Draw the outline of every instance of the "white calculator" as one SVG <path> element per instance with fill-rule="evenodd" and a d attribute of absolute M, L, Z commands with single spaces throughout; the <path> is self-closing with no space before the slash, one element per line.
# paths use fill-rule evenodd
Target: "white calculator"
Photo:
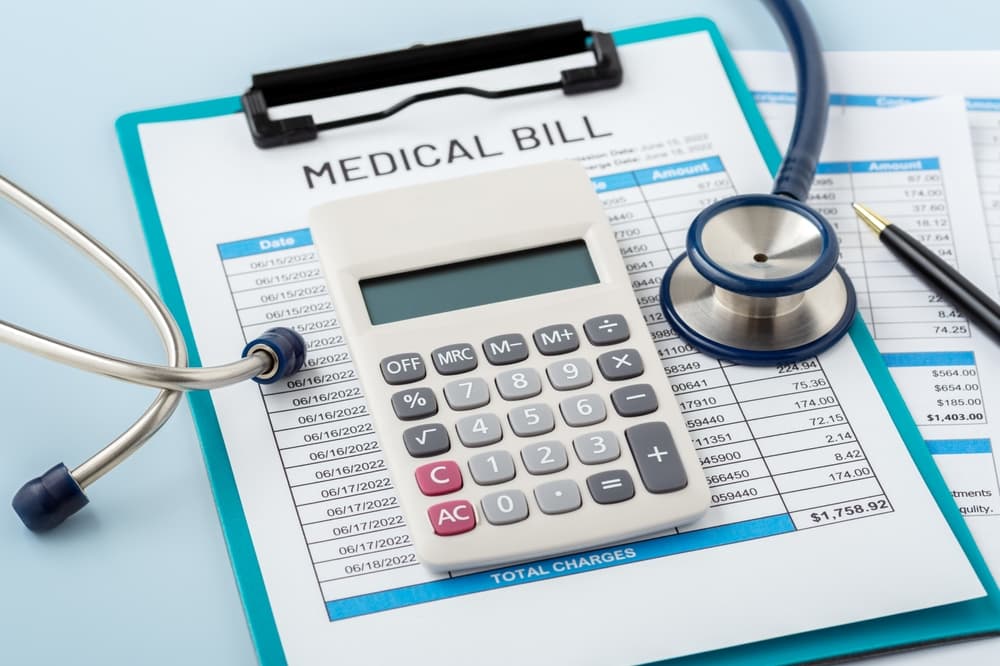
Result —
<path fill-rule="evenodd" d="M 336 201 L 310 211 L 312 234 L 420 561 L 436 571 L 452 571 L 514 563 L 616 543 L 660 532 L 699 517 L 710 504 L 706 480 L 641 314 L 605 213 L 582 166 L 566 160 L 489 173 Z"/>

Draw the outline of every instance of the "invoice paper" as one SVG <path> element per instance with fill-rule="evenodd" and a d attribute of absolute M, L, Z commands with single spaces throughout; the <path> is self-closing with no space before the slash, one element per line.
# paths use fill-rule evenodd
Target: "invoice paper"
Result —
<path fill-rule="evenodd" d="M 938 169 L 907 169 L 875 176 L 868 174 L 820 174 L 813 192 L 817 204 L 825 207 L 848 233 L 858 232 L 872 244 L 871 234 L 854 220 L 848 196 L 867 204 L 916 235 L 993 297 L 1000 266 L 1000 86 L 994 79 L 1000 65 L 1000 53 L 835 53 L 825 54 L 833 92 L 827 154 L 847 155 L 854 160 L 936 158 Z M 883 268 L 912 286 L 927 300 L 920 316 L 910 316 L 894 330 L 888 328 L 876 311 L 869 311 L 874 335 L 955 498 L 969 525 L 993 571 L 1000 569 L 1000 491 L 995 443 L 1000 440 L 1000 353 L 987 335 L 962 321 L 957 312 L 875 243 Z M 769 52 L 747 52 L 736 55 L 771 129 L 781 141 L 789 129 L 792 77 L 787 55 Z M 853 186 L 858 178 L 898 184 L 883 203 Z M 883 131 L 887 123 L 898 128 L 887 133 L 896 141 L 888 153 L 874 152 L 873 131 Z M 937 93 L 964 93 L 965 100 L 927 101 Z M 858 274 L 871 266 L 867 259 L 854 265 Z M 868 277 L 869 286 L 893 283 Z M 978 176 L 980 194 L 972 191 Z"/>
<path fill-rule="evenodd" d="M 301 330 L 311 349 L 306 371 L 286 381 L 262 388 L 248 383 L 214 392 L 213 399 L 281 640 L 290 664 L 410 660 L 417 654 L 440 664 L 645 662 L 974 598 L 985 593 L 916 470 L 852 342 L 846 339 L 821 358 L 767 369 L 720 363 L 693 351 L 666 326 L 655 298 L 661 273 L 682 248 L 688 224 L 701 207 L 733 193 L 769 190 L 770 176 L 706 32 L 621 47 L 627 77 L 619 89 L 570 97 L 555 92 L 495 101 L 460 97 L 419 104 L 385 121 L 324 133 L 317 141 L 266 151 L 254 148 L 241 115 L 140 125 L 148 172 L 201 359 L 207 364 L 226 361 L 246 340 L 277 324 Z M 640 302 L 712 487 L 712 507 L 701 521 L 662 537 L 467 575 L 434 575 L 417 561 L 381 452 L 378 440 L 306 226 L 307 209 L 332 199 L 538 161 L 569 158 L 585 165 L 605 206 Z M 427 86 L 426 82 L 289 107 L 281 112 L 331 118 L 381 109 Z M 434 87 L 468 84 L 496 90 L 552 77 L 553 72 L 582 61 L 574 57 L 434 81 Z"/>

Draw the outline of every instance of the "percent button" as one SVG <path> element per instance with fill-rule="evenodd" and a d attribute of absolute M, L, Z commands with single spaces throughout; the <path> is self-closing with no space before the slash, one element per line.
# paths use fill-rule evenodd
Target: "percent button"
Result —
<path fill-rule="evenodd" d="M 438 410 L 438 405 L 434 394 L 430 388 L 414 388 L 395 393 L 391 398 L 391 403 L 396 416 L 400 419 L 406 421 L 421 419 L 436 414 Z"/>

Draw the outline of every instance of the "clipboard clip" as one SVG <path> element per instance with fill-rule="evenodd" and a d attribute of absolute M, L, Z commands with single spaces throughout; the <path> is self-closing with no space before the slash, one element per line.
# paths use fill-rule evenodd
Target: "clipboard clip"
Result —
<path fill-rule="evenodd" d="M 493 99 L 554 90 L 570 95 L 617 87 L 623 79 L 622 67 L 612 36 L 607 33 L 586 30 L 580 20 L 431 45 L 420 45 L 397 51 L 254 75 L 251 86 L 240 98 L 254 144 L 261 149 L 314 140 L 323 131 L 385 119 L 418 102 L 461 94 Z M 561 71 L 560 80 L 495 91 L 468 86 L 460 86 L 420 92 L 380 111 L 317 123 L 310 114 L 274 120 L 269 116 L 269 107 L 342 95 L 396 85 L 433 79 L 559 57 L 587 51 L 593 52 L 596 64 Z"/>

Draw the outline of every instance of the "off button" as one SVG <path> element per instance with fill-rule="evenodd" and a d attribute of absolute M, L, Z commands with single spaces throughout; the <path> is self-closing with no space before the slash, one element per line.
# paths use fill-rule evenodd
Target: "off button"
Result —
<path fill-rule="evenodd" d="M 421 356 L 415 353 L 403 353 L 384 358 L 380 363 L 381 372 L 386 382 L 391 385 L 398 385 L 410 383 L 424 379 L 426 375 L 426 368 Z"/>

